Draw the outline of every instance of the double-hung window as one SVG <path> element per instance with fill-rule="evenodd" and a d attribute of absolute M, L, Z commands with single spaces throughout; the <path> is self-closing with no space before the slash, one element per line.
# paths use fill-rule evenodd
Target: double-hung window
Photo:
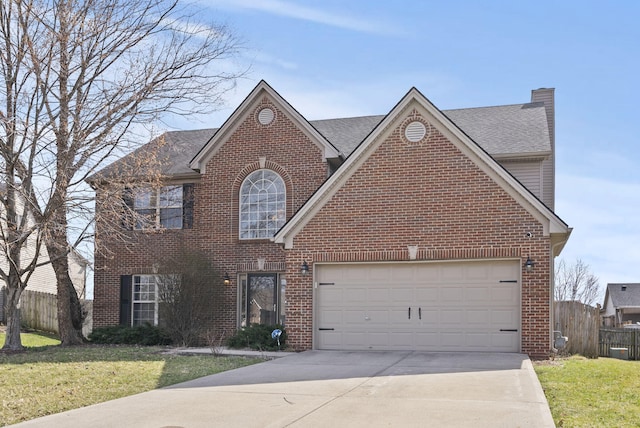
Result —
<path fill-rule="evenodd" d="M 135 191 L 133 201 L 133 207 L 137 215 L 135 226 L 136 229 L 141 229 L 156 228 L 160 227 L 168 229 L 179 229 L 183 228 L 183 185 L 175 185 L 173 186 L 166 186 L 159 189 L 140 189 Z"/>
<path fill-rule="evenodd" d="M 134 275 L 132 287 L 133 296 L 132 303 L 132 316 L 131 321 L 134 326 L 147 324 L 154 325 L 158 325 L 158 293 L 156 279 L 156 275 Z"/>

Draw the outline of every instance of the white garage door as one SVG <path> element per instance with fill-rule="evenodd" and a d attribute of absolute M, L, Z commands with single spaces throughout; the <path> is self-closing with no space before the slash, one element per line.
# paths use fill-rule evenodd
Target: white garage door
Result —
<path fill-rule="evenodd" d="M 315 345 L 316 349 L 357 350 L 412 350 L 520 352 L 520 302 L 519 263 L 512 261 L 479 261 L 474 262 L 348 264 L 316 265 Z"/>

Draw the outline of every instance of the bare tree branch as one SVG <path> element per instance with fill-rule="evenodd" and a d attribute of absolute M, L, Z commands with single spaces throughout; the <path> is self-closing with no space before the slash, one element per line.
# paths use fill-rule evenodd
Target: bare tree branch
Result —
<path fill-rule="evenodd" d="M 555 275 L 554 299 L 557 301 L 579 301 L 585 304 L 593 305 L 599 297 L 600 293 L 599 279 L 590 272 L 590 267 L 579 258 L 573 265 L 568 265 L 562 258 L 556 266 Z"/>
<path fill-rule="evenodd" d="M 5 84 L 0 91 L 0 153 L 6 196 L 2 203 L 6 217 L 2 228 L 3 252 L 13 270 L 0 271 L 0 275 L 12 290 L 12 304 L 16 304 L 30 274 L 40 263 L 37 255 L 31 260 L 21 260 L 21 252 L 30 240 L 44 246 L 57 277 L 59 326 L 62 344 L 75 344 L 82 340 L 77 297 L 70 282 L 67 257 L 73 246 L 93 237 L 91 214 L 94 201 L 84 180 L 100 171 L 107 162 L 142 143 L 134 131 L 140 126 L 154 123 L 169 114 L 189 114 L 209 112 L 221 105 L 222 97 L 244 72 L 228 64 L 240 52 L 241 45 L 228 28 L 198 21 L 197 11 L 186 8 L 177 0 L 7 0 L 0 2 L 0 69 Z M 122 202 L 123 190 L 145 185 L 159 186 L 163 178 L 159 172 L 160 159 L 151 152 L 144 161 L 120 167 L 118 181 L 94 180 L 107 204 L 101 204 L 100 216 L 113 218 L 127 214 Z M 133 235 L 113 225 L 114 234 L 124 241 Z M 161 138 L 149 147 L 161 148 Z"/>

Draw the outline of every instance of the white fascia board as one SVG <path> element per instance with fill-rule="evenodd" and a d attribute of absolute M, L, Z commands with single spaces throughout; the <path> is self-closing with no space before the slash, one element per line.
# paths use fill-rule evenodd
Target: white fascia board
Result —
<path fill-rule="evenodd" d="M 374 142 L 380 143 L 384 138 L 379 138 L 382 132 L 387 129 L 394 119 L 395 113 L 403 110 L 408 104 L 412 97 L 410 96 L 415 89 L 414 87 L 358 146 L 338 169 L 335 173 L 328 178 L 325 182 L 311 197 L 303 206 L 278 232 L 271 240 L 276 243 L 284 244 L 285 249 L 289 249 L 293 248 L 293 239 L 302 228 L 306 225 L 349 178 L 368 157 L 363 155 L 375 148 Z"/>
<path fill-rule="evenodd" d="M 274 104 L 286 114 L 307 136 L 311 141 L 319 147 L 322 152 L 325 159 L 330 158 L 337 158 L 343 155 L 321 134 L 296 110 L 272 88 L 265 81 L 261 81 L 252 91 L 225 122 L 206 145 L 195 156 L 190 163 L 190 167 L 195 170 L 205 173 L 206 165 L 219 149 L 228 136 L 234 132 L 247 116 L 255 104 L 260 101 L 262 97 L 266 95 L 270 100 Z"/>
<path fill-rule="evenodd" d="M 414 87 L 413 87 L 346 160 L 343 164 L 272 239 L 274 242 L 284 244 L 287 249 L 293 248 L 293 238 L 324 205 L 360 165 L 367 158 L 366 154 L 374 150 L 386 137 L 389 132 L 388 128 L 404 110 L 410 107 L 412 103 L 417 103 L 416 107 L 426 112 L 427 119 L 450 141 L 472 160 L 543 225 L 544 235 L 557 234 L 563 235 L 567 240 L 570 230 L 567 225 L 508 172 L 493 158 L 461 130 Z"/>

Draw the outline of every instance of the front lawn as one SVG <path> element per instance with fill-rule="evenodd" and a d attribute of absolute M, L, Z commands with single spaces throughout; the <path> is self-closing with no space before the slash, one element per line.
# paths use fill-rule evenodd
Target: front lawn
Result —
<path fill-rule="evenodd" d="M 534 367 L 549 403 L 554 420 L 558 427 L 638 427 L 640 422 L 640 361 L 624 361 L 610 358 L 588 359 L 581 357 L 572 357 L 551 362 L 535 362 Z"/>
<path fill-rule="evenodd" d="M 24 347 L 32 348 L 35 347 L 40 347 L 52 345 L 57 345 L 61 343 L 56 336 L 52 334 L 42 332 L 38 332 L 26 333 L 22 332 L 20 336 L 21 336 L 21 342 Z M 5 341 L 5 333 L 0 332 L 0 348 L 4 345 Z"/>
<path fill-rule="evenodd" d="M 88 345 L 76 347 L 44 346 L 29 348 L 26 352 L 13 354 L 0 354 L 0 426 L 17 423 L 39 417 L 114 399 L 170 385 L 208 375 L 256 363 L 263 360 L 238 357 L 223 357 L 208 355 L 190 356 L 165 354 L 165 348 L 153 347 Z M 47 337 L 29 338 L 22 335 L 23 345 L 44 341 L 55 340 Z M 0 344 L 4 344 L 4 335 L 0 334 Z"/>

